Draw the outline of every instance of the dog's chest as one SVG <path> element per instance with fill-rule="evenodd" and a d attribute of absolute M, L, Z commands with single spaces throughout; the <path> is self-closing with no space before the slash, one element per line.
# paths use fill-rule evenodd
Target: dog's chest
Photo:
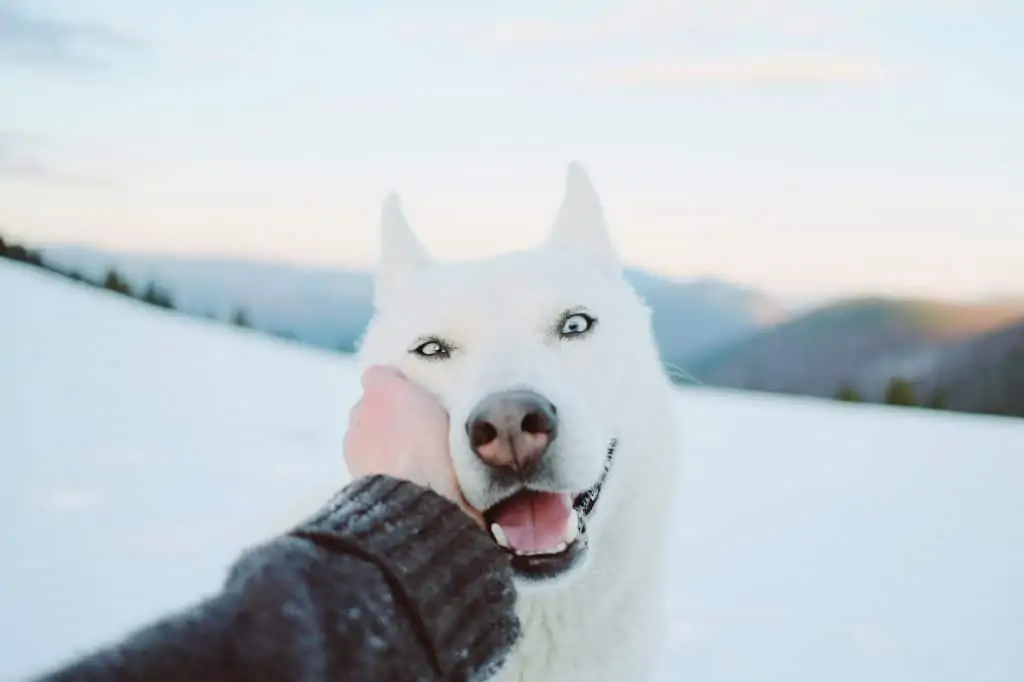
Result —
<path fill-rule="evenodd" d="M 488 682 L 573 682 L 585 680 L 589 682 L 648 682 L 653 674 L 653 658 L 644 656 L 640 651 L 622 647 L 607 648 L 603 651 L 578 652 L 573 656 L 555 656 L 544 658 L 532 658 L 528 652 L 517 652 L 512 655 L 503 669 L 491 678 Z"/>
<path fill-rule="evenodd" d="M 546 609 L 523 613 L 523 636 L 499 672 L 489 682 L 646 682 L 651 678 L 660 648 L 657 633 L 666 631 L 642 599 L 631 604 L 632 608 L 623 608 L 614 614 L 606 613 L 572 614 Z"/>

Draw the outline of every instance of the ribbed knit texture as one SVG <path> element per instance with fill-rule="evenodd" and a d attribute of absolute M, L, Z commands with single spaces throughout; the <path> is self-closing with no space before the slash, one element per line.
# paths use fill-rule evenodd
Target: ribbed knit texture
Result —
<path fill-rule="evenodd" d="M 44 678 L 47 682 L 129 680 L 211 680 L 295 682 L 485 680 L 500 664 L 520 634 L 508 556 L 451 501 L 411 483 L 380 475 L 355 481 L 333 498 L 319 513 L 287 535 L 247 552 L 234 566 L 221 594 L 143 629 L 125 639 Z"/>
<path fill-rule="evenodd" d="M 512 612 L 515 600 L 509 556 L 453 502 L 423 488 L 385 476 L 375 476 L 352 484 L 302 527 L 301 532 L 343 536 L 381 558 L 392 570 L 413 600 L 432 637 L 441 669 L 457 673 L 452 679 L 467 679 L 488 658 L 511 647 L 520 630 Z"/>

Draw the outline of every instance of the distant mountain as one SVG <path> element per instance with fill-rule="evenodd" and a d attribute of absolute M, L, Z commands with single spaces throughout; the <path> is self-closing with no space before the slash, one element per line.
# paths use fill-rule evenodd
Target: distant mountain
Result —
<path fill-rule="evenodd" d="M 43 248 L 43 256 L 49 262 L 76 270 L 93 279 L 99 278 L 113 266 L 136 288 L 153 280 L 168 290 L 177 309 L 189 314 L 226 320 L 239 308 L 244 309 L 252 325 L 257 328 L 291 336 L 307 344 L 336 350 L 351 351 L 372 312 L 372 281 L 366 273 L 342 269 L 319 269 L 256 261 L 207 257 L 186 257 L 108 252 L 82 247 Z"/>
<path fill-rule="evenodd" d="M 950 346 L 943 354 L 935 369 L 927 376 L 917 378 L 919 394 L 926 396 L 940 395 L 944 407 L 959 411 L 1024 416 L 1024 322 Z"/>
<path fill-rule="evenodd" d="M 45 259 L 67 269 L 74 269 L 94 279 L 102 277 L 108 268 L 115 267 L 133 286 L 140 287 L 153 280 L 169 291 L 177 308 L 187 313 L 227 319 L 237 308 L 244 308 L 254 327 L 291 336 L 304 343 L 347 352 L 353 350 L 372 313 L 372 275 L 366 271 L 342 269 L 319 269 L 256 261 L 215 258 L 116 253 L 81 247 L 50 247 L 42 250 Z M 710 279 L 676 281 L 659 277 L 638 269 L 628 269 L 627 278 L 652 309 L 653 325 L 665 359 L 683 365 L 710 349 L 742 338 L 783 317 L 782 309 L 769 298 L 755 290 Z"/>
<path fill-rule="evenodd" d="M 693 364 L 692 371 L 698 379 L 711 385 L 831 397 L 842 385 L 851 386 L 868 399 L 879 399 L 890 377 L 923 378 L 936 372 L 948 347 L 1024 320 L 1024 307 L 1013 305 L 972 305 L 905 299 L 864 298 L 845 301 L 825 306 L 707 353 Z"/>
<path fill-rule="evenodd" d="M 679 367 L 686 368 L 695 357 L 711 349 L 743 338 L 782 319 L 785 312 L 767 296 L 757 290 L 707 278 L 680 282 L 657 277 L 638 269 L 629 269 L 626 275 L 633 287 L 651 308 L 654 333 L 660 345 L 663 359 Z"/>

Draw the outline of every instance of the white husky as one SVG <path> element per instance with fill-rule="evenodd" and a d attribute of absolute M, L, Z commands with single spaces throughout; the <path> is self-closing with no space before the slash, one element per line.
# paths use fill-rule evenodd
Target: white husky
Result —
<path fill-rule="evenodd" d="M 441 398 L 451 417 L 450 448 L 466 500 L 485 513 L 495 539 L 512 553 L 519 585 L 523 639 L 495 679 L 503 681 L 643 681 L 652 675 L 665 629 L 662 567 L 667 517 L 678 473 L 672 390 L 660 364 L 648 310 L 623 277 L 595 190 L 581 166 L 570 164 L 564 201 L 546 245 L 475 262 L 434 263 L 409 228 L 395 194 L 386 199 L 383 213 L 381 261 L 376 281 L 376 313 L 360 347 L 361 362 L 394 365 Z"/>

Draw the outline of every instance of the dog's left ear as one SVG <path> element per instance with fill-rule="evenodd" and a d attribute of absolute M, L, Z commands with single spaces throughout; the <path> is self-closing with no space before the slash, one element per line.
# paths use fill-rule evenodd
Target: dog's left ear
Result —
<path fill-rule="evenodd" d="M 574 161 L 568 166 L 564 199 L 547 241 L 547 246 L 555 248 L 573 250 L 581 253 L 604 269 L 619 273 L 621 266 L 610 236 L 600 201 L 592 182 L 580 163 Z"/>
<path fill-rule="evenodd" d="M 380 255 L 375 281 L 374 299 L 377 306 L 409 277 L 418 271 L 430 265 L 432 259 L 409 226 L 402 209 L 399 196 L 393 192 L 384 201 L 382 212 Z"/>

